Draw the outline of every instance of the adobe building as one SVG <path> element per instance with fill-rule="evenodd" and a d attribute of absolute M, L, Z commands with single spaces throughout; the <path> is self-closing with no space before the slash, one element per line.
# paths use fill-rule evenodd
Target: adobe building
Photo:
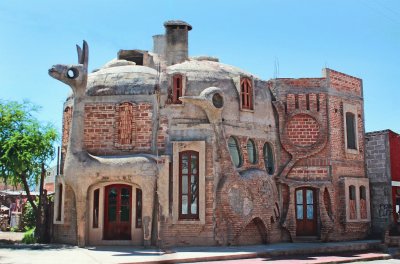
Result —
<path fill-rule="evenodd" d="M 371 196 L 371 210 L 372 234 L 381 237 L 388 231 L 393 235 L 400 235 L 398 228 L 400 221 L 399 215 L 400 211 L 400 135 L 390 130 L 383 130 L 366 133 L 366 160 L 367 174 L 370 180 Z"/>
<path fill-rule="evenodd" d="M 282 79 L 264 80 L 239 68 L 221 63 L 214 57 L 189 57 L 188 36 L 192 26 L 182 21 L 166 21 L 164 25 L 166 34 L 153 36 L 154 48 L 152 52 L 141 50 L 120 50 L 117 57 L 99 69 L 88 74 L 88 45 L 84 42 L 82 50 L 78 45 L 78 65 L 55 65 L 49 71 L 50 75 L 70 86 L 74 92 L 64 103 L 62 161 L 62 173 L 57 177 L 54 222 L 54 241 L 83 245 L 228 245 L 270 243 L 282 241 L 311 240 L 333 241 L 365 238 L 370 226 L 369 185 L 364 166 L 364 122 L 362 80 L 330 69 L 324 69 L 322 78 Z"/>

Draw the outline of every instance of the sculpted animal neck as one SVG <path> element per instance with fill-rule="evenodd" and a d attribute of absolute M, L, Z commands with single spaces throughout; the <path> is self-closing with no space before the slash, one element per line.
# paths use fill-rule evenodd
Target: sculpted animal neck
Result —
<path fill-rule="evenodd" d="M 70 86 L 73 92 L 74 101 L 70 136 L 68 145 L 67 158 L 72 154 L 72 156 L 80 156 L 86 153 L 84 149 L 84 110 L 85 92 L 87 83 L 88 71 L 88 60 L 89 50 L 86 41 L 84 41 L 82 50 L 77 44 L 78 60 L 78 64 L 74 65 L 68 65 L 58 64 L 53 66 L 49 71 L 49 75 L 54 78 Z"/>

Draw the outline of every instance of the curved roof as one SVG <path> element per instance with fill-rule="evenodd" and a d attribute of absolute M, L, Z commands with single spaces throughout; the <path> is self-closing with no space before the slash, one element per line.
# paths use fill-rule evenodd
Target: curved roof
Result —
<path fill-rule="evenodd" d="M 252 74 L 237 67 L 225 64 L 218 62 L 215 58 L 209 59 L 202 59 L 205 57 L 199 57 L 199 58 L 189 60 L 179 64 L 172 65 L 168 67 L 167 72 L 171 73 L 176 72 L 184 73 L 188 75 L 193 77 L 193 79 L 227 79 L 237 77 L 241 75 L 253 76 L 255 79 L 260 79 Z"/>
<path fill-rule="evenodd" d="M 154 92 L 154 88 L 157 81 L 157 71 L 151 68 L 137 65 L 124 61 L 113 61 L 106 64 L 106 66 L 88 75 L 87 91 L 86 91 L 87 95 L 126 95 L 147 94 L 151 94 Z"/>

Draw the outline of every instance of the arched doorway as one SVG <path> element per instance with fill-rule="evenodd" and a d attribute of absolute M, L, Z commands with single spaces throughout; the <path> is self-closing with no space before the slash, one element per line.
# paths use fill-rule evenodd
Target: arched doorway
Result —
<path fill-rule="evenodd" d="M 317 235 L 317 210 L 316 203 L 317 205 L 316 196 L 316 190 L 309 187 L 304 187 L 296 189 L 295 194 L 295 199 L 296 209 L 295 207 L 296 215 L 296 236 L 313 236 Z"/>
<path fill-rule="evenodd" d="M 104 240 L 131 240 L 132 210 L 132 186 L 123 184 L 113 184 L 105 187 L 104 206 L 105 211 L 104 214 Z"/>

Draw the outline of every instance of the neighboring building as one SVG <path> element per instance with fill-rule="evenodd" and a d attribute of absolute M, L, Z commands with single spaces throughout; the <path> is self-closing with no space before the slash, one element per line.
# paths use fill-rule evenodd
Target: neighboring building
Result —
<path fill-rule="evenodd" d="M 363 238 L 368 234 L 370 222 L 369 184 L 364 165 L 364 121 L 362 80 L 330 69 L 324 69 L 322 78 L 263 80 L 238 68 L 221 63 L 214 57 L 188 57 L 188 34 L 192 27 L 183 21 L 168 21 L 164 24 L 167 34 L 154 36 L 154 52 L 139 50 L 120 50 L 116 59 L 88 75 L 88 47 L 86 43 L 78 51 L 79 65 L 56 65 L 48 71 L 51 76 L 71 86 L 73 93 L 64 104 L 61 175 L 57 177 L 54 216 L 54 237 L 56 241 L 84 245 L 116 244 L 139 245 L 220 245 L 268 243 L 301 239 L 344 240 Z"/>
<path fill-rule="evenodd" d="M 390 130 L 377 131 L 366 133 L 366 154 L 367 174 L 370 180 L 371 187 L 371 200 L 372 234 L 382 237 L 386 231 L 395 226 L 394 223 L 400 222 L 399 216 L 400 208 L 400 135 Z M 397 231 L 397 228 L 392 229 Z"/>

